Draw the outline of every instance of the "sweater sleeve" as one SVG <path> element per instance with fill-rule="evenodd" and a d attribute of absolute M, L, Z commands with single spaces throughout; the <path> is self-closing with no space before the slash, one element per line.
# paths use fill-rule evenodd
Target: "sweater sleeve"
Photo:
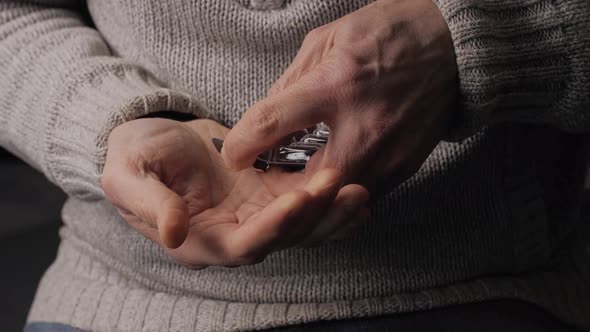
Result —
<path fill-rule="evenodd" d="M 18 156 L 43 173 L 67 193 L 82 199 L 101 199 L 103 195 L 100 185 L 100 173 L 105 159 L 108 135 L 114 127 L 124 122 L 156 112 L 173 111 L 192 114 L 197 117 L 210 117 L 208 113 L 189 95 L 167 89 L 151 74 L 136 64 L 113 56 L 98 31 L 86 25 L 82 15 L 71 5 L 80 2 L 71 0 L 45 0 L 27 4 L 22 1 L 5 1 L 0 2 L 0 145 Z"/>
<path fill-rule="evenodd" d="M 459 71 L 460 97 L 460 109 L 448 140 L 457 140 L 473 134 L 483 127 L 502 122 L 520 122 L 546 124 L 574 133 L 590 131 L 590 1 L 586 0 L 435 0 L 449 26 L 454 43 Z"/>

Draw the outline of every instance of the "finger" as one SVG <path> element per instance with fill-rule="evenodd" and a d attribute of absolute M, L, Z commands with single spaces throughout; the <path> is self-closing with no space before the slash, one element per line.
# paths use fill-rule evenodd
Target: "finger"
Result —
<path fill-rule="evenodd" d="M 269 91 L 267 96 L 271 96 L 281 92 L 287 88 L 301 77 L 311 70 L 322 60 L 324 55 L 331 48 L 331 43 L 327 41 L 322 32 L 322 28 L 317 28 L 313 32 L 308 34 L 303 42 L 299 51 L 289 66 L 277 81 L 273 85 Z"/>
<path fill-rule="evenodd" d="M 169 248 L 176 248 L 184 242 L 188 231 L 188 209 L 183 199 L 159 181 L 154 175 L 141 174 L 134 174 L 130 171 L 119 171 L 112 175 L 103 176 L 103 187 L 106 195 L 115 206 L 138 217 L 141 221 L 158 230 L 159 238 L 162 244 Z"/>
<path fill-rule="evenodd" d="M 372 140 L 367 128 L 367 123 L 363 123 L 364 119 L 346 112 L 341 112 L 331 125 L 337 130 L 331 130 L 330 136 L 326 146 L 314 153 L 306 164 L 306 172 L 313 172 L 319 169 L 328 167 L 340 169 L 344 174 L 346 183 L 355 183 L 360 184 L 369 189 L 361 176 L 371 176 L 372 173 L 367 174 L 368 168 L 374 164 L 373 160 L 377 152 L 373 147 Z"/>
<path fill-rule="evenodd" d="M 314 214 L 319 214 L 323 207 L 328 206 L 337 194 L 341 184 L 341 174 L 335 170 L 325 170 L 315 175 L 305 187 L 304 190 L 297 190 L 289 192 L 278 197 L 252 218 L 241 224 L 239 228 L 227 238 L 226 245 L 229 257 L 235 261 L 236 258 L 248 261 L 256 261 L 260 258 L 277 249 L 287 247 L 299 241 L 312 231 L 319 216 L 314 218 Z"/>
<path fill-rule="evenodd" d="M 302 190 L 298 190 L 289 192 L 278 197 L 268 205 L 254 217 L 246 222 L 227 238 L 225 242 L 225 256 L 231 261 L 240 265 L 240 262 L 246 262 L 257 261 L 271 252 L 282 241 L 286 241 L 287 234 L 292 233 L 306 227 L 302 222 L 301 218 L 307 205 L 311 203 L 311 196 L 306 192 Z"/>
<path fill-rule="evenodd" d="M 302 245 L 307 246 L 313 245 L 328 238 L 334 233 L 343 228 L 348 224 L 352 222 L 369 199 L 368 191 L 360 185 L 352 184 L 342 188 L 338 194 L 328 212 L 321 220 L 314 230 L 306 239 Z"/>
<path fill-rule="evenodd" d="M 309 221 L 309 226 L 304 232 L 300 232 L 295 236 L 291 236 L 285 241 L 281 242 L 277 249 L 283 249 L 301 244 L 317 226 L 333 203 L 335 198 L 339 195 L 344 180 L 342 172 L 336 169 L 325 168 L 316 173 L 310 182 L 305 185 L 304 190 L 308 192 L 312 198 L 311 202 L 307 206 L 301 217 L 304 220 Z"/>
<path fill-rule="evenodd" d="M 223 160 L 227 167 L 234 170 L 240 170 L 251 166 L 259 154 L 277 145 L 287 136 L 297 131 L 307 128 L 320 122 L 330 120 L 334 110 L 333 96 L 328 87 L 326 75 L 321 74 L 322 70 L 315 70 L 306 75 L 287 89 L 278 94 L 268 97 L 252 106 L 229 132 L 226 137 L 221 153 Z"/>
<path fill-rule="evenodd" d="M 343 180 L 344 180 L 343 173 L 337 169 L 333 168 L 324 168 L 315 173 L 308 183 L 302 188 L 309 193 L 314 200 L 314 207 L 326 207 L 330 206 L 342 187 Z"/>

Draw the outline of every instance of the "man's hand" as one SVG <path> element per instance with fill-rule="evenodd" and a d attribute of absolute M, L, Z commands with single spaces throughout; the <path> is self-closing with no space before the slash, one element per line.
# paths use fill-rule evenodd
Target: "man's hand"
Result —
<path fill-rule="evenodd" d="M 271 252 L 295 245 L 313 244 L 319 241 L 341 236 L 359 221 L 357 217 L 365 213 L 363 205 L 368 198 L 367 190 L 358 185 L 342 186 L 342 176 L 337 170 L 325 170 L 310 178 L 306 174 L 275 171 L 263 173 L 250 168 L 237 172 L 227 170 L 211 141 L 212 137 L 224 139 L 228 129 L 210 120 L 197 120 L 185 123 L 162 119 L 139 119 L 124 124 L 116 128 L 109 137 L 108 151 L 102 181 L 104 193 L 130 225 L 142 234 L 165 248 L 169 255 L 178 262 L 192 268 L 200 268 L 212 265 L 236 266 L 258 262 Z"/>
<path fill-rule="evenodd" d="M 322 168 L 333 167 L 344 171 L 346 183 L 359 183 L 381 192 L 390 189 L 415 173 L 447 132 L 456 98 L 457 72 L 454 50 L 449 30 L 437 7 L 429 0 L 381 0 L 309 33 L 293 63 L 271 89 L 267 98 L 252 106 L 226 137 L 222 154 L 225 164 L 237 170 L 249 167 L 259 153 L 275 146 L 289 134 L 323 121 L 332 129 L 328 145 L 316 153 L 307 164 L 307 172 L 312 173 Z"/>

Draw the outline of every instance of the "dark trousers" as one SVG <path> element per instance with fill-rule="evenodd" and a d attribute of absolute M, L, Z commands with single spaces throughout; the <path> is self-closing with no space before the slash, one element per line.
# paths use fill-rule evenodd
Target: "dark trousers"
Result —
<path fill-rule="evenodd" d="M 509 300 L 496 301 L 474 304 L 469 304 L 421 312 L 393 315 L 373 318 L 322 322 L 303 325 L 271 329 L 266 332 L 567 332 L 577 331 L 562 323 L 554 317 L 536 306 L 519 301 Z M 87 332 L 82 330 L 60 324 L 46 323 L 31 323 L 25 328 L 25 332 Z"/>
<path fill-rule="evenodd" d="M 271 329 L 267 332 L 415 332 L 567 332 L 578 331 L 567 326 L 548 313 L 534 305 L 514 300 L 498 300 L 484 303 L 468 304 L 455 306 L 428 311 L 385 316 L 373 318 L 337 321 L 329 321 L 290 327 Z"/>

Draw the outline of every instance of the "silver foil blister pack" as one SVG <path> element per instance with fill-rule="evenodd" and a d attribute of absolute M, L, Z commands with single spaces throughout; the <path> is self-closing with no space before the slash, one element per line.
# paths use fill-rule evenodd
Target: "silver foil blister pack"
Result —
<path fill-rule="evenodd" d="M 330 133 L 329 129 L 325 124 L 322 123 L 293 134 L 289 137 L 288 141 L 275 148 L 258 155 L 253 167 L 264 172 L 274 166 L 280 166 L 288 170 L 296 171 L 304 169 L 306 164 L 314 153 L 327 144 Z M 223 144 L 223 140 L 213 138 L 212 141 L 217 150 L 220 151 Z"/>

